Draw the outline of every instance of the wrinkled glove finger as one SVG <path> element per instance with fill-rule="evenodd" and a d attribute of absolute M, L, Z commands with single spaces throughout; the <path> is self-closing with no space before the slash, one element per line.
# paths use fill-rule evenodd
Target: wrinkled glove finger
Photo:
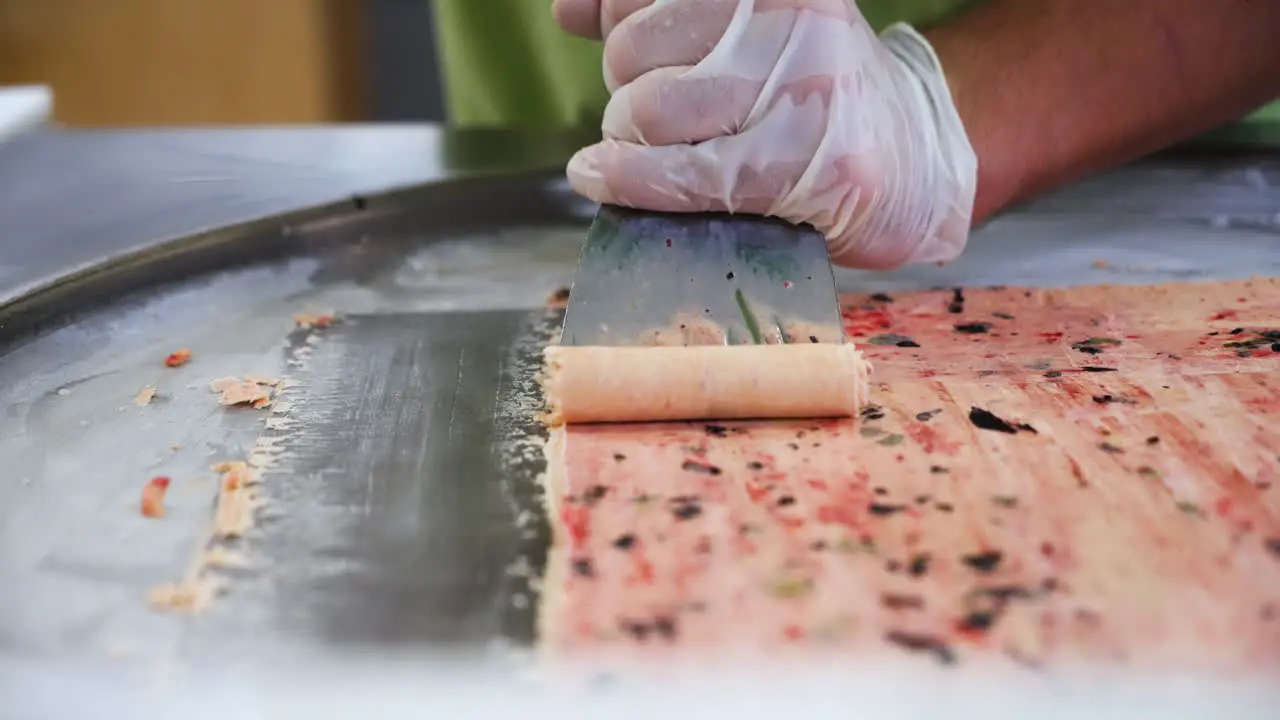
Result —
<path fill-rule="evenodd" d="M 763 86 L 762 82 L 733 77 L 700 77 L 687 75 L 690 68 L 677 66 L 653 70 L 617 90 L 607 104 L 601 129 L 605 138 L 647 145 L 692 144 L 739 132 L 748 117 Z"/>
<path fill-rule="evenodd" d="M 672 0 L 665 2 L 659 0 L 629 15 L 610 30 L 606 38 L 604 53 L 605 76 L 611 90 L 628 83 L 650 71 L 662 67 L 695 65 L 709 54 L 725 34 L 739 8 L 740 1 L 745 3 L 749 15 L 750 0 Z"/>
<path fill-rule="evenodd" d="M 593 40 L 599 40 L 603 39 L 601 18 L 602 12 L 602 0 L 552 0 L 552 14 L 558 25 L 567 33 L 580 37 Z"/>
<path fill-rule="evenodd" d="M 697 64 L 717 51 L 717 45 L 728 35 L 754 49 L 749 54 L 749 63 L 757 71 L 767 68 L 777 57 L 769 48 L 776 44 L 779 24 L 787 24 L 797 12 L 812 12 L 849 23 L 861 17 L 845 0 L 651 0 L 614 0 L 620 3 L 643 4 L 606 31 L 605 75 L 611 91 L 658 67 Z"/>
<path fill-rule="evenodd" d="M 671 212 L 731 212 L 775 216 L 797 223 L 810 223 L 825 234 L 833 263 L 847 267 L 881 270 L 899 267 L 919 254 L 921 237 L 903 235 L 905 227 L 867 226 L 851 220 L 865 216 L 870 206 L 896 202 L 892 197 L 864 193 L 863 187 L 877 187 L 876 183 L 850 182 L 854 176 L 870 177 L 887 171 L 875 163 L 875 157 L 842 157 L 813 166 L 808 159 L 796 157 L 760 161 L 753 151 L 760 139 L 729 136 L 694 145 L 652 147 L 608 139 L 578 152 L 568 164 L 567 177 L 576 192 L 596 202 Z M 938 248 L 939 260 L 955 256 L 947 248 Z"/>
<path fill-rule="evenodd" d="M 845 266 L 878 269 L 898 266 L 910 250 L 891 237 L 869 245 L 830 235 L 831 227 L 846 228 L 840 220 L 877 198 L 864 197 L 856 186 L 847 185 L 848 169 L 835 167 L 815 173 L 807 156 L 779 156 L 765 161 L 756 154 L 759 138 L 730 135 L 696 145 L 651 147 L 609 139 L 578 152 L 569 163 L 566 174 L 575 191 L 596 202 L 670 212 L 730 212 L 779 217 L 795 223 L 810 223 L 826 234 L 833 262 Z M 797 192 L 797 179 L 806 186 Z"/>
<path fill-rule="evenodd" d="M 601 5 L 600 16 L 600 21 L 602 37 L 607 38 L 617 26 L 633 14 L 655 4 L 670 2 L 670 0 L 595 0 Z"/>
<path fill-rule="evenodd" d="M 606 107 L 602 125 L 603 137 L 648 145 L 691 144 L 741 132 L 774 112 L 795 112 L 790 109 L 817 102 L 822 108 L 829 108 L 837 91 L 833 77 L 820 75 L 808 75 L 789 81 L 778 78 L 757 80 L 723 74 L 701 75 L 697 68 L 669 67 L 651 71 L 615 91 Z M 796 137 L 787 137 L 789 142 L 801 142 Z"/>
<path fill-rule="evenodd" d="M 633 13 L 661 0 L 552 0 L 552 15 L 565 32 L 586 39 L 601 40 L 608 36 L 611 30 Z"/>
<path fill-rule="evenodd" d="M 778 198 L 788 194 L 793 178 L 803 171 L 804 161 L 774 162 L 759 169 L 724 161 L 725 157 L 740 156 L 743 144 L 739 136 L 730 136 L 695 145 L 652 147 L 609 139 L 579 151 L 571 160 L 567 169 L 569 181 L 575 190 L 593 201 L 670 212 L 695 212 L 720 211 L 768 214 Z"/>

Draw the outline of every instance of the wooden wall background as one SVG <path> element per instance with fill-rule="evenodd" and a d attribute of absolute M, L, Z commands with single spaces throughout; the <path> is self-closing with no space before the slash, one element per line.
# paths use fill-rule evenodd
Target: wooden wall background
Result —
<path fill-rule="evenodd" d="M 301 123 L 361 120 L 366 117 L 360 0 L 0 0 L 0 84 L 38 83 L 53 86 L 56 120 L 74 126 L 120 126 L 229 123 Z"/>

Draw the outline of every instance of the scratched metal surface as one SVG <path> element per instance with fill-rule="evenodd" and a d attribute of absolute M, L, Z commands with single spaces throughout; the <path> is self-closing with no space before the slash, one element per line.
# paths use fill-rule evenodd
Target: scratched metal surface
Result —
<path fill-rule="evenodd" d="M 486 668 L 529 639 L 534 608 L 521 567 L 537 564 L 542 527 L 525 515 L 537 462 L 525 435 L 532 427 L 531 356 L 548 330 L 537 309 L 549 291 L 569 280 L 591 209 L 573 198 L 554 172 L 452 181 L 485 163 L 450 161 L 449 141 L 432 129 L 308 131 L 288 143 L 287 131 L 102 136 L 45 137 L 0 163 L 0 451 L 0 683 L 21 681 L 32 707 L 55 708 L 58 671 L 142 685 L 164 673 L 188 673 L 184 693 L 273 692 L 260 681 L 293 662 L 308 673 L 394 654 L 480 657 Z M 1211 279 L 1280 273 L 1280 163 L 1271 158 L 1162 159 L 1067 189 L 983 227 L 962 259 L 946 268 L 924 267 L 880 275 L 840 272 L 843 289 L 889 290 L 964 284 L 1066 284 Z M 285 453 L 266 479 L 267 512 L 243 549 L 255 566 L 233 577 L 229 593 L 196 619 L 155 613 L 144 602 L 148 586 L 177 579 L 207 521 L 215 489 L 210 463 L 243 456 L 263 434 L 277 435 Z M 244 373 L 296 377 L 290 427 L 266 433 L 259 414 L 219 409 L 205 386 L 211 378 Z M 175 478 L 164 521 L 144 520 L 136 511 L 141 483 L 159 473 Z M 311 344 L 292 329 L 293 314 L 326 310 L 352 314 L 352 320 Z M 192 238 L 189 234 L 354 194 L 375 194 L 365 201 Z M 196 350 L 196 362 L 176 372 L 161 368 L 159 359 L 179 345 Z M 160 396 L 147 408 L 132 405 L 134 393 L 156 381 Z M 116 264 L 60 285 L 57 280 L 109 260 Z M 377 192 L 417 181 L 428 185 L 386 198 Z M 63 163 L 75 152 L 87 158 L 88 172 Z"/>

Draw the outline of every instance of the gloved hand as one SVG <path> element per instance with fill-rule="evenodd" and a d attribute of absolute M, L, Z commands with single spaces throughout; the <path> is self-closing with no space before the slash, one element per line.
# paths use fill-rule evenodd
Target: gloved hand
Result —
<path fill-rule="evenodd" d="M 603 142 L 579 151 L 567 166 L 572 187 L 594 201 L 666 211 L 726 211 L 775 216 L 814 225 L 827 236 L 833 261 L 846 266 L 886 270 L 906 263 L 953 260 L 965 247 L 972 213 L 977 164 L 933 50 L 919 34 L 903 24 L 889 28 L 878 39 L 851 0 L 555 0 L 554 13 L 568 32 L 605 38 L 604 79 L 612 95 L 603 122 Z"/>

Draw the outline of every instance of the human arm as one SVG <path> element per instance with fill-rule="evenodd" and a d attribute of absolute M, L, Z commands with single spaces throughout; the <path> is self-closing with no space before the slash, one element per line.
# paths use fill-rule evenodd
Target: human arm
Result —
<path fill-rule="evenodd" d="M 1265 0 L 1127 0 L 1120 2 L 1073 0 L 992 0 L 924 33 L 939 57 L 979 165 L 973 221 L 979 222 L 1015 202 L 1089 174 L 1105 170 L 1195 136 L 1234 119 L 1280 95 L 1280 2 Z"/>
<path fill-rule="evenodd" d="M 872 269 L 955 257 L 966 243 L 969 225 L 1039 191 L 1163 147 L 1230 119 L 1280 93 L 1280 55 L 1271 47 L 1280 33 L 1280 3 L 1264 0 L 1127 0 L 1123 3 L 1077 0 L 992 0 L 928 32 L 928 42 L 906 27 L 892 27 L 877 41 L 846 0 L 682 0 L 556 0 L 555 16 L 570 32 L 606 37 L 606 75 L 615 94 L 605 115 L 605 141 L 579 154 L 569 168 L 570 182 L 592 199 L 657 209 L 759 212 L 812 223 L 827 234 L 835 262 Z M 826 117 L 806 115 L 816 81 Z"/>

